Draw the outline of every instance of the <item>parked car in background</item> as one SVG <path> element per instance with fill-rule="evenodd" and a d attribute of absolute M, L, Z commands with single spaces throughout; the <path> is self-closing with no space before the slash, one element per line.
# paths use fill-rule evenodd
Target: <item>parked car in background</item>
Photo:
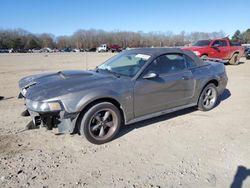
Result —
<path fill-rule="evenodd" d="M 245 51 L 246 51 L 250 49 L 250 46 L 245 46 Z"/>
<path fill-rule="evenodd" d="M 109 49 L 112 53 L 117 52 L 121 52 L 122 50 L 122 49 L 119 45 L 113 44 L 114 45 L 110 45 L 109 48 Z"/>
<path fill-rule="evenodd" d="M 59 133 L 79 133 L 83 135 L 91 142 L 97 144 L 102 144 L 111 140 L 116 136 L 122 124 L 131 124 L 143 120 L 175 111 L 194 106 L 203 111 L 211 110 L 217 104 L 218 96 L 222 94 L 227 84 L 227 77 L 224 64 L 210 61 L 204 61 L 191 52 L 172 48 L 144 48 L 127 50 L 118 54 L 99 66 L 94 70 L 86 71 L 82 70 L 68 71 L 62 71 L 51 73 L 47 73 L 25 77 L 19 81 L 19 87 L 21 92 L 19 97 L 25 99 L 25 105 L 28 110 L 26 114 L 31 116 L 36 127 L 44 126 L 48 129 L 58 128 Z"/>
<path fill-rule="evenodd" d="M 96 52 L 97 50 L 98 49 L 94 47 L 92 48 L 87 49 L 84 51 L 89 52 Z"/>
<path fill-rule="evenodd" d="M 106 44 L 101 44 L 100 46 L 96 48 L 96 52 L 107 52 L 108 50 L 108 45 Z"/>
<path fill-rule="evenodd" d="M 63 52 L 72 52 L 72 49 L 70 48 L 65 48 L 64 47 Z"/>
<path fill-rule="evenodd" d="M 13 52 L 16 53 L 29 53 L 30 52 L 29 49 L 14 49 Z"/>
<path fill-rule="evenodd" d="M 245 55 L 246 59 L 250 59 L 250 48 L 247 48 L 246 52 L 245 50 Z"/>
<path fill-rule="evenodd" d="M 60 52 L 60 50 L 56 48 L 55 47 L 52 51 L 55 53 Z"/>
<path fill-rule="evenodd" d="M 52 53 L 54 51 L 50 48 L 42 48 L 42 50 L 41 48 L 39 52 L 42 53 Z"/>
<path fill-rule="evenodd" d="M 122 50 L 122 49 L 119 45 L 113 44 L 109 45 L 105 44 L 102 44 L 98 47 L 97 47 L 96 51 L 99 52 L 106 52 L 111 51 L 112 53 L 117 52 L 121 52 Z"/>
<path fill-rule="evenodd" d="M 9 49 L 0 49 L 0 53 L 9 53 Z"/>
<path fill-rule="evenodd" d="M 8 50 L 10 54 L 11 53 L 14 53 L 14 49 L 12 48 Z"/>
<path fill-rule="evenodd" d="M 41 49 L 39 48 L 35 48 L 31 50 L 33 54 L 34 53 L 39 53 Z"/>
<path fill-rule="evenodd" d="M 225 62 L 229 62 L 230 64 L 235 65 L 239 63 L 239 59 L 241 58 L 244 53 L 244 47 L 239 44 L 232 44 L 228 38 L 220 38 L 222 39 L 204 40 L 200 40 L 196 42 L 190 47 L 185 47 L 181 49 L 185 50 L 192 51 L 199 57 L 204 58 L 216 58 L 224 60 Z"/>
<path fill-rule="evenodd" d="M 79 51 L 81 50 L 76 48 L 71 51 L 73 52 L 81 52 Z"/>

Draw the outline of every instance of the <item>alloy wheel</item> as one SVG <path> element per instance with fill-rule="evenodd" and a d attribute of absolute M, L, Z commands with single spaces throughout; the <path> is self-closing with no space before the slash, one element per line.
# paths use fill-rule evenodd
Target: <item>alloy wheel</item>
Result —
<path fill-rule="evenodd" d="M 204 93 L 203 97 L 203 101 L 202 101 L 205 108 L 209 109 L 209 108 L 213 107 L 216 101 L 217 96 L 216 91 L 213 87 L 208 87 Z"/>
<path fill-rule="evenodd" d="M 91 135 L 92 136 L 96 139 L 98 140 L 102 140 L 107 138 L 114 133 L 118 124 L 118 119 L 116 113 L 111 109 L 102 109 L 98 111 L 91 117 L 89 124 L 89 131 Z"/>

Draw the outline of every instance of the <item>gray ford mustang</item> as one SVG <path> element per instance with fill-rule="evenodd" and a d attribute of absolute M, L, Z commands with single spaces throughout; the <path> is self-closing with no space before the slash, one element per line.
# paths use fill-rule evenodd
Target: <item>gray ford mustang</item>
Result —
<path fill-rule="evenodd" d="M 223 93 L 228 81 L 225 69 L 224 64 L 210 61 L 204 61 L 200 59 L 191 52 L 181 50 L 172 48 L 142 48 L 124 51 L 108 60 L 99 66 L 94 70 L 87 71 L 81 70 L 72 70 L 41 74 L 30 76 L 23 78 L 19 81 L 19 85 L 21 92 L 19 96 L 25 98 L 25 104 L 27 109 L 25 115 L 30 115 L 34 123 L 37 127 L 45 126 L 47 129 L 58 128 L 59 133 L 79 133 L 83 135 L 91 142 L 97 144 L 101 144 L 112 140 L 118 132 L 122 124 L 129 124 L 171 112 L 194 106 L 203 111 L 207 111 L 213 108 L 216 104 L 219 95 Z"/>

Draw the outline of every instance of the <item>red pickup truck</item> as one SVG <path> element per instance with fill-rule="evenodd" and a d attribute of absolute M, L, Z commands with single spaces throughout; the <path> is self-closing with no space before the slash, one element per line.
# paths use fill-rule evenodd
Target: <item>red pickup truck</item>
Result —
<path fill-rule="evenodd" d="M 244 51 L 244 47 L 240 45 L 236 44 L 232 44 L 229 39 L 230 38 L 220 38 L 222 39 L 204 40 L 200 40 L 194 43 L 192 46 L 183 48 L 183 50 L 187 50 L 192 51 L 198 56 L 202 58 L 216 58 L 221 59 L 226 62 L 229 62 L 230 64 L 235 65 L 239 63 L 239 58 L 243 55 Z"/>

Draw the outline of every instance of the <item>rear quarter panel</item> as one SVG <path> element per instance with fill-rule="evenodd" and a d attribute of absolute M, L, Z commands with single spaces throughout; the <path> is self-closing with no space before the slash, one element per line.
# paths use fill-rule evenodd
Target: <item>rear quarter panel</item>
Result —
<path fill-rule="evenodd" d="M 197 103 L 199 98 L 200 94 L 205 86 L 212 80 L 215 80 L 219 82 L 220 84 L 221 76 L 225 74 L 226 74 L 224 64 L 215 62 L 210 62 L 206 65 L 200 66 L 201 67 L 196 67 L 191 69 L 193 75 L 196 81 L 195 92 L 195 93 L 194 97 L 191 102 L 193 102 Z"/>
<path fill-rule="evenodd" d="M 240 58 L 244 53 L 244 47 L 242 46 L 230 46 L 230 55 L 229 60 L 235 53 L 239 53 Z"/>

